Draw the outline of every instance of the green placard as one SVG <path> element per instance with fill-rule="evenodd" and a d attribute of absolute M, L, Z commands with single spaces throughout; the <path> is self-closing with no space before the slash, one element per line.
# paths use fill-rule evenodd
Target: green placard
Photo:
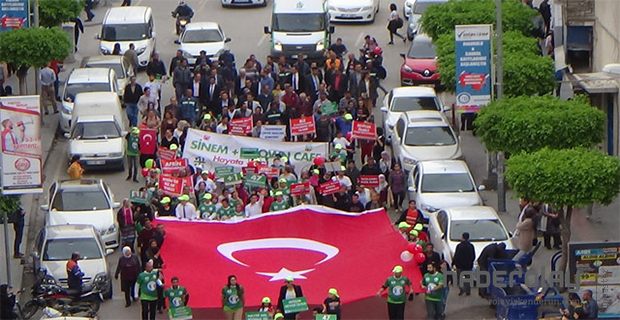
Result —
<path fill-rule="evenodd" d="M 333 314 L 318 314 L 315 316 L 315 320 L 337 320 L 337 315 Z"/>
<path fill-rule="evenodd" d="M 191 307 L 183 306 L 183 307 L 171 308 L 168 310 L 168 314 L 170 319 L 193 319 Z"/>
<path fill-rule="evenodd" d="M 247 177 L 246 175 L 244 182 L 245 186 L 252 187 L 263 187 L 265 186 L 267 182 L 267 178 L 265 176 L 261 175 L 248 175 Z"/>
<path fill-rule="evenodd" d="M 218 167 L 215 167 L 215 173 L 218 178 L 220 178 L 225 175 L 233 174 L 234 172 L 234 168 L 231 166 L 222 166 Z"/>
<path fill-rule="evenodd" d="M 306 298 L 304 297 L 298 297 L 300 298 L 287 299 L 283 300 L 283 305 L 284 313 L 288 314 L 289 313 L 296 313 L 305 311 L 309 310 L 309 309 Z"/>
<path fill-rule="evenodd" d="M 233 185 L 238 184 L 243 182 L 243 173 L 239 172 L 240 173 L 236 173 L 223 175 L 221 177 L 224 182 L 225 185 Z"/>
<path fill-rule="evenodd" d="M 255 159 L 260 157 L 258 148 L 240 148 L 240 158 L 243 159 Z"/>
<path fill-rule="evenodd" d="M 130 202 L 140 204 L 147 204 L 148 202 L 148 193 L 144 191 L 139 191 L 133 190 L 129 192 L 131 193 L 129 198 Z"/>
<path fill-rule="evenodd" d="M 245 319 L 248 320 L 270 320 L 272 319 L 269 314 L 270 313 L 264 312 L 246 312 L 245 315 Z"/>
<path fill-rule="evenodd" d="M 338 112 L 338 104 L 334 102 L 330 103 L 325 103 L 320 106 L 322 114 L 326 115 L 330 115 Z"/>

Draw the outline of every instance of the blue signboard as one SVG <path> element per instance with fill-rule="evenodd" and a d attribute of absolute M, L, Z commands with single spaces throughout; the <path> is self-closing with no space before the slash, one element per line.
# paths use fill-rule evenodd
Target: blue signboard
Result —
<path fill-rule="evenodd" d="M 29 27 L 29 0 L 0 0 L 0 31 L 7 31 L 15 29 L 25 28 Z"/>
<path fill-rule="evenodd" d="M 457 109 L 461 112 L 477 112 L 481 106 L 488 104 L 492 98 L 492 25 L 456 25 L 455 30 L 456 52 L 456 101 Z"/>

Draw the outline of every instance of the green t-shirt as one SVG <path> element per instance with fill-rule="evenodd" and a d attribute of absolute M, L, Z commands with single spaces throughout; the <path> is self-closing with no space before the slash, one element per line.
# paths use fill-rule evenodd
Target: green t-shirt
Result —
<path fill-rule="evenodd" d="M 138 276 L 137 282 L 140 288 L 140 299 L 147 301 L 154 301 L 158 299 L 157 294 L 157 282 L 159 273 L 157 269 L 153 269 L 151 272 L 143 271 Z"/>
<path fill-rule="evenodd" d="M 234 216 L 235 216 L 236 212 L 235 208 L 231 206 L 227 207 L 229 208 L 224 208 L 222 205 L 217 211 L 218 216 L 221 218 L 227 217 L 230 218 Z"/>
<path fill-rule="evenodd" d="M 272 202 L 271 206 L 270 207 L 270 211 L 279 211 L 284 210 L 289 208 L 289 203 L 283 200 L 284 201 L 277 202 L 277 201 Z"/>
<path fill-rule="evenodd" d="M 172 308 L 176 308 L 185 306 L 184 305 L 184 299 L 183 297 L 187 292 L 185 288 L 179 285 L 176 289 L 172 287 L 168 288 L 164 293 L 165 297 L 167 297 L 169 301 L 171 309 Z"/>
<path fill-rule="evenodd" d="M 383 286 L 383 287 L 388 289 L 388 295 L 387 302 L 395 304 L 400 304 L 405 303 L 406 299 L 406 293 L 405 286 L 411 286 L 411 281 L 407 277 L 403 276 L 397 278 L 392 276 L 388 278 Z"/>
<path fill-rule="evenodd" d="M 216 212 L 216 208 L 215 204 L 209 203 L 210 204 L 202 203 L 201 203 L 199 207 L 199 212 L 201 213 L 201 217 L 204 219 L 206 219 L 214 213 Z"/>
<path fill-rule="evenodd" d="M 424 299 L 431 301 L 442 301 L 442 294 L 441 290 L 434 290 L 429 293 L 428 289 L 430 288 L 432 289 L 444 283 L 444 276 L 441 272 L 437 272 L 434 274 L 426 273 L 423 278 L 423 285 L 427 287 L 427 292 Z"/>
<path fill-rule="evenodd" d="M 226 286 L 222 290 L 222 294 L 224 302 L 224 308 L 234 310 L 244 307 L 241 300 L 241 296 L 243 292 L 243 289 L 239 287 L 232 287 L 230 288 Z"/>
<path fill-rule="evenodd" d="M 139 136 L 135 134 L 129 134 L 127 143 L 127 147 L 126 154 L 129 156 L 138 156 L 139 154 Z"/>
<path fill-rule="evenodd" d="M 240 199 L 235 199 L 231 198 L 229 201 L 229 205 L 234 208 L 236 208 L 238 204 L 241 204 L 242 203 Z"/>

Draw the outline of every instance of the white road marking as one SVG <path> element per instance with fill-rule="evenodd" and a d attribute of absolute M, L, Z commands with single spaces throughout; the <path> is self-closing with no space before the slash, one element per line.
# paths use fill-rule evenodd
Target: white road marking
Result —
<path fill-rule="evenodd" d="M 268 36 L 267 34 L 263 34 L 263 35 L 259 40 L 257 44 L 258 47 L 262 46 L 262 43 L 266 40 Z"/>
<path fill-rule="evenodd" d="M 363 33 L 365 32 L 360 32 L 358 37 L 355 43 L 355 47 L 361 47 L 361 44 L 363 40 L 365 34 Z"/>

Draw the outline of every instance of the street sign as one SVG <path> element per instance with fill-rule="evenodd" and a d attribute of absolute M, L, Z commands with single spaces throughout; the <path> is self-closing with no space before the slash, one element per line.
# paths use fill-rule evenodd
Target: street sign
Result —
<path fill-rule="evenodd" d="M 296 313 L 305 311 L 309 310 L 306 298 L 304 297 L 300 297 L 298 298 L 289 299 L 285 299 L 282 301 L 284 312 L 285 313 L 287 314 L 292 313 Z"/>
<path fill-rule="evenodd" d="M 492 94 L 492 36 L 493 34 L 492 25 L 455 25 L 456 70 L 456 104 L 458 112 L 476 112 L 483 106 L 491 102 Z"/>
<path fill-rule="evenodd" d="M 30 9 L 29 5 L 30 1 L 28 0 L 0 0 L 0 31 L 8 31 L 16 29 L 24 28 L 28 28 L 29 26 Z"/>
<path fill-rule="evenodd" d="M 250 187 L 265 187 L 267 182 L 267 178 L 263 175 L 249 175 L 245 177 L 244 182 L 245 186 Z"/>
<path fill-rule="evenodd" d="M 260 157 L 259 150 L 258 148 L 242 148 L 244 147 L 240 148 L 240 158 L 243 159 L 255 159 Z"/>
<path fill-rule="evenodd" d="M 222 180 L 223 180 L 225 185 L 232 185 L 239 184 L 243 182 L 243 174 L 241 172 L 237 173 L 229 174 L 221 176 Z"/>

